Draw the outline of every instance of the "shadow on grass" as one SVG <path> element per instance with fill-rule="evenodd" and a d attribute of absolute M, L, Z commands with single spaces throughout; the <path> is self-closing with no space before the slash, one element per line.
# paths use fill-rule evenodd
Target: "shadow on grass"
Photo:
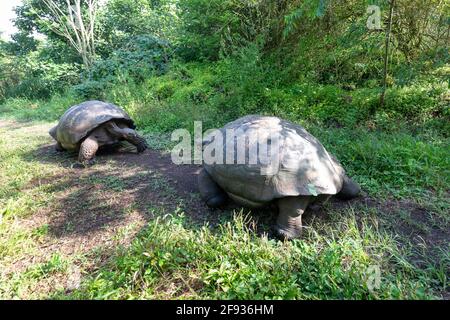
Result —
<path fill-rule="evenodd" d="M 272 235 L 270 226 L 274 223 L 276 209 L 272 206 L 252 211 L 243 209 L 230 201 L 225 208 L 217 209 L 209 209 L 201 199 L 197 185 L 197 175 L 200 169 L 198 165 L 174 165 L 169 155 L 164 155 L 154 150 L 147 150 L 141 154 L 137 154 L 134 147 L 124 143 L 119 146 L 102 150 L 97 154 L 97 164 L 85 169 L 75 169 L 71 166 L 76 162 L 77 154 L 73 152 L 56 152 L 53 145 L 45 145 L 24 156 L 24 159 L 59 165 L 63 168 L 63 172 L 39 181 L 32 181 L 30 188 L 37 184 L 44 185 L 57 195 L 49 210 L 49 231 L 52 236 L 60 238 L 78 236 L 88 239 L 95 233 L 109 228 L 113 228 L 129 222 L 138 216 L 145 221 L 176 211 L 183 211 L 187 219 L 187 227 L 198 228 L 206 223 L 214 227 L 221 223 L 232 219 L 234 210 L 249 213 L 252 223 L 258 224 L 258 232 Z"/>
<path fill-rule="evenodd" d="M 258 234 L 268 233 L 270 238 L 274 237 L 271 227 L 275 222 L 277 211 L 276 205 L 272 204 L 260 209 L 244 209 L 230 200 L 226 207 L 219 209 L 208 208 L 201 199 L 197 185 L 197 176 L 201 167 L 197 165 L 174 165 L 169 154 L 162 154 L 158 151 L 148 149 L 142 154 L 137 154 L 135 148 L 127 143 L 101 150 L 98 154 L 97 162 L 94 166 L 84 169 L 74 169 L 70 167 L 76 162 L 77 154 L 72 152 L 56 152 L 53 145 L 45 145 L 25 155 L 25 159 L 58 165 L 64 168 L 64 173 L 39 181 L 31 182 L 47 186 L 58 193 L 57 197 L 49 210 L 50 218 L 50 233 L 56 237 L 63 237 L 77 234 L 87 236 L 91 233 L 119 225 L 124 221 L 128 221 L 131 211 L 145 221 L 180 210 L 185 213 L 189 227 L 198 227 L 207 223 L 213 227 L 232 218 L 233 212 L 242 210 L 250 215 L 250 221 L 256 225 Z M 339 211 L 352 207 L 363 213 L 371 208 L 385 216 L 390 222 L 402 212 L 408 212 L 408 218 L 394 223 L 393 233 L 409 238 L 417 235 L 431 243 L 439 243 L 448 238 L 448 233 L 433 227 L 426 210 L 411 202 L 387 200 L 381 201 L 364 196 L 350 201 L 340 201 L 333 198 L 324 208 L 320 206 L 314 210 L 310 207 L 305 213 L 304 222 L 306 226 L 313 219 L 327 220 L 328 212 Z"/>

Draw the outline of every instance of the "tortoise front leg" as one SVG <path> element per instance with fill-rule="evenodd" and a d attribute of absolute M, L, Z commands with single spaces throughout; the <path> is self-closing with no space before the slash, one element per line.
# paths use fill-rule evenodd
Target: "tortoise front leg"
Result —
<path fill-rule="evenodd" d="M 276 225 L 275 230 L 280 238 L 285 239 L 293 239 L 301 237 L 302 227 L 302 215 L 310 202 L 310 196 L 297 196 L 295 197 L 288 197 L 282 198 L 278 200 L 279 213 Z"/>
<path fill-rule="evenodd" d="M 144 137 L 140 136 L 136 131 L 127 127 L 123 128 L 120 128 L 115 122 L 111 121 L 112 122 L 107 123 L 105 127 L 108 132 L 112 135 L 120 139 L 123 139 L 136 146 L 138 152 L 140 153 L 147 149 L 148 147 L 147 143 Z"/>
<path fill-rule="evenodd" d="M 78 160 L 83 166 L 92 165 L 94 162 L 95 155 L 99 148 L 99 145 L 96 139 L 90 136 L 88 136 L 81 145 L 80 148 Z"/>

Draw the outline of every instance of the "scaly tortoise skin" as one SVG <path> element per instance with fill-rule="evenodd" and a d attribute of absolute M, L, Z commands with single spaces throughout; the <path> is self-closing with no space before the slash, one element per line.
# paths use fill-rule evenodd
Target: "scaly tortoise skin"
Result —
<path fill-rule="evenodd" d="M 246 146 L 246 159 L 245 164 L 237 164 L 237 152 L 234 153 L 234 164 L 203 163 L 203 168 L 198 177 L 199 189 L 202 197 L 210 207 L 222 206 L 228 197 L 241 205 L 251 207 L 259 207 L 275 201 L 279 208 L 279 214 L 275 228 L 278 235 L 282 238 L 292 239 L 300 237 L 302 227 L 301 216 L 310 203 L 327 201 L 330 196 L 335 195 L 342 199 L 350 199 L 357 196 L 361 190 L 358 184 L 349 178 L 340 164 L 323 146 L 319 141 L 301 126 L 276 117 L 249 115 L 229 123 L 219 130 L 225 138 L 227 130 L 235 130 L 238 134 L 247 136 L 256 135 L 268 139 L 271 134 L 279 136 L 279 164 L 278 171 L 261 174 L 261 170 L 268 166 L 260 162 L 256 164 L 249 164 L 249 155 L 248 150 L 254 147 L 255 141 L 249 141 Z M 236 139 L 224 139 L 223 148 L 223 156 L 229 150 L 236 150 Z M 203 142 L 204 150 L 213 142 L 210 135 Z"/>
<path fill-rule="evenodd" d="M 70 107 L 61 118 L 57 126 L 51 129 L 48 133 L 57 141 L 56 148 L 58 151 L 71 150 L 79 151 L 78 161 L 84 166 L 94 162 L 95 155 L 99 148 L 104 146 L 113 145 L 124 140 L 129 142 L 137 147 L 138 152 L 142 152 L 147 148 L 147 144 L 144 138 L 136 133 L 134 122 L 124 110 L 114 104 L 100 101 L 87 101 L 80 104 Z"/>

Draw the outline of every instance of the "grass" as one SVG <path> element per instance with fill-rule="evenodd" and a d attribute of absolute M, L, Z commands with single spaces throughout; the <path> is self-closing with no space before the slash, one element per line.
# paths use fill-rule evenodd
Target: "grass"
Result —
<path fill-rule="evenodd" d="M 217 226 L 199 225 L 186 218 L 181 211 L 171 213 L 163 210 L 157 205 L 151 208 L 152 215 L 158 217 L 142 227 L 136 236 L 136 223 L 125 224 L 111 236 L 118 243 L 124 238 L 131 238 L 130 242 L 108 248 L 99 246 L 68 257 L 62 249 L 43 255 L 42 259 L 14 272 L 2 273 L 0 295 L 4 298 L 107 299 L 172 298 L 253 299 L 420 299 L 438 298 L 447 288 L 448 251 L 443 247 L 436 258 L 432 258 L 429 251 L 412 243 L 409 238 L 390 229 L 400 220 L 422 229 L 427 227 L 416 221 L 406 211 L 390 222 L 390 212 L 379 212 L 375 209 L 358 204 L 343 210 L 329 209 L 326 219 L 314 218 L 308 225 L 303 239 L 285 243 L 273 240 L 257 231 L 258 227 L 252 218 L 241 213 L 224 215 Z M 58 199 L 63 188 L 45 184 L 29 187 L 30 181 L 56 175 L 67 170 L 52 163 L 41 162 L 32 152 L 44 142 L 49 142 L 43 124 L 13 124 L 18 127 L 12 131 L 2 129 L 2 182 L 1 194 L 3 220 L 0 226 L 0 262 L 6 270 L 14 270 L 16 262 L 41 253 L 41 246 L 53 242 L 47 222 L 43 221 L 30 227 L 26 225 L 41 208 Z M 82 175 L 79 183 L 113 191 L 119 196 L 127 192 L 128 184 L 113 176 L 102 176 L 100 167 L 97 175 Z M 151 189 L 160 189 L 168 194 L 175 192 L 161 176 L 152 174 L 156 179 L 149 181 Z M 371 271 L 375 267 L 381 270 L 380 288 L 370 289 Z M 81 279 L 81 283 L 71 287 L 70 280 L 76 272 Z M 15 143 L 7 143 L 12 135 L 16 138 Z M 33 139 L 29 139 L 30 132 L 36 133 Z"/>
<path fill-rule="evenodd" d="M 129 247 L 118 252 L 112 261 L 86 282 L 80 290 L 72 294 L 69 298 L 105 299 L 156 298 L 269 299 L 371 299 L 432 298 L 426 273 L 415 268 L 405 260 L 397 247 L 396 240 L 386 234 L 378 232 L 369 218 L 361 220 L 364 232 L 357 225 L 355 212 L 346 212 L 340 215 L 336 214 L 328 226 L 318 223 L 311 226 L 304 240 L 284 243 L 257 236 L 243 215 L 239 214 L 213 232 L 209 227 L 195 228 L 186 225 L 182 215 L 167 216 L 153 221 L 146 227 Z M 368 288 L 371 266 L 377 266 L 382 270 L 380 287 L 372 290 Z"/>
<path fill-rule="evenodd" d="M 450 174 L 448 133 L 437 131 L 443 125 L 409 127 L 399 120 L 397 128 L 392 119 L 373 119 L 344 126 L 294 116 L 303 106 L 292 108 L 292 119 L 302 124 L 341 160 L 347 170 L 362 186 L 366 201 L 358 201 L 344 207 L 328 206 L 322 215 L 309 214 L 303 239 L 287 242 L 274 241 L 263 232 L 269 227 L 257 221 L 258 217 L 237 212 L 220 212 L 217 223 L 200 222 L 189 218 L 182 207 L 200 199 L 195 194 L 186 202 L 161 172 L 145 172 L 138 168 L 126 170 L 113 161 L 97 164 L 93 171 L 78 173 L 65 164 L 74 160 L 71 155 L 40 154 L 44 145 L 51 143 L 47 131 L 68 106 L 78 102 L 70 93 L 44 101 L 8 100 L 0 109 L 0 298 L 111 299 L 165 298 L 170 299 L 429 299 L 448 297 L 448 270 L 450 263 L 448 243 Z M 189 128 L 194 118 L 206 120 L 204 127 L 222 125 L 231 115 L 213 87 L 217 85 L 210 70 L 191 68 L 186 81 L 175 74 L 170 74 L 157 81 L 153 78 L 140 86 L 113 88 L 106 99 L 125 107 L 136 119 L 152 148 L 166 150 L 172 145 L 167 132 L 180 125 Z M 327 87 L 311 94 L 318 110 L 341 93 Z M 145 198 L 135 190 L 143 180 L 151 193 L 159 195 L 165 200 Z M 85 217 L 95 220 L 108 217 L 95 231 L 80 225 Z M 63 216 L 62 235 L 55 233 L 53 219 Z M 290 94 L 281 91 L 279 104 L 293 98 Z M 376 270 L 381 274 L 379 286 L 371 286 L 377 283 Z M 276 113 L 276 108 L 265 113 Z"/>
<path fill-rule="evenodd" d="M 41 144 L 45 133 L 42 124 L 29 124 L 13 125 L 7 128 L 0 128 L 0 221 L 0 263 L 2 271 L 0 274 L 1 282 L 0 296 L 4 296 L 3 291 L 12 283 L 4 278 L 6 276 L 3 272 L 7 266 L 15 261 L 19 261 L 25 257 L 36 253 L 45 236 L 45 229 L 42 225 L 39 229 L 26 228 L 19 220 L 31 216 L 41 208 L 47 205 L 52 199 L 52 193 L 45 187 L 28 188 L 29 183 L 34 179 L 44 178 L 57 170 L 56 166 L 42 165 L 37 161 L 26 161 L 28 153 Z"/>
<path fill-rule="evenodd" d="M 449 202 L 446 195 L 450 187 L 450 160 L 448 156 L 448 151 L 450 147 L 449 140 L 444 138 L 427 139 L 428 137 L 415 136 L 407 132 L 395 132 L 391 133 L 379 132 L 371 132 L 360 128 L 350 129 L 339 129 L 329 128 L 325 130 L 315 127 L 311 130 L 320 139 L 327 148 L 337 156 L 351 176 L 355 178 L 370 195 L 384 198 L 388 197 L 403 198 L 413 198 L 422 203 L 426 202 L 436 210 L 442 213 L 442 217 L 448 219 Z M 428 200 L 433 197 L 433 201 Z"/>

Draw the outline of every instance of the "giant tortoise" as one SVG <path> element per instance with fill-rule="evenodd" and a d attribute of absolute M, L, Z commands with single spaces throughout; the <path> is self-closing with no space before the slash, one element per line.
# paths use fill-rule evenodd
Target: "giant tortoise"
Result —
<path fill-rule="evenodd" d="M 249 207 L 258 207 L 271 203 L 277 204 L 279 212 L 275 229 L 279 237 L 287 239 L 297 238 L 301 235 L 302 223 L 302 215 L 307 207 L 311 204 L 328 200 L 330 196 L 335 195 L 341 199 L 350 199 L 356 197 L 360 191 L 359 185 L 347 176 L 342 166 L 323 146 L 319 141 L 301 126 L 276 117 L 249 115 L 236 120 L 226 125 L 218 131 L 224 137 L 233 131 L 234 137 L 230 139 L 222 137 L 216 149 L 224 148 L 220 153 L 224 155 L 232 150 L 232 163 L 223 162 L 203 163 L 203 167 L 198 177 L 199 190 L 204 201 L 211 207 L 219 207 L 225 204 L 228 197 L 239 204 Z M 266 170 L 268 165 L 273 165 L 267 161 L 263 162 L 258 158 L 256 163 L 250 163 L 251 155 L 248 153 L 259 149 L 255 144 L 260 142 L 250 137 L 268 137 L 267 150 L 270 146 L 270 139 L 277 138 L 277 151 L 278 160 L 276 170 Z M 240 136 L 244 136 L 245 161 L 238 162 L 237 140 Z M 210 134 L 203 140 L 204 152 L 217 139 Z"/>
<path fill-rule="evenodd" d="M 147 144 L 144 138 L 136 133 L 134 123 L 127 113 L 119 107 L 113 104 L 100 101 L 87 101 L 80 104 L 73 106 L 67 110 L 61 118 L 57 126 L 51 129 L 48 133 L 57 141 L 56 148 L 57 151 L 70 150 L 79 151 L 78 161 L 84 166 L 93 163 L 96 153 L 100 147 L 112 145 L 124 140 L 136 146 L 138 152 L 142 152 L 147 148 Z"/>

